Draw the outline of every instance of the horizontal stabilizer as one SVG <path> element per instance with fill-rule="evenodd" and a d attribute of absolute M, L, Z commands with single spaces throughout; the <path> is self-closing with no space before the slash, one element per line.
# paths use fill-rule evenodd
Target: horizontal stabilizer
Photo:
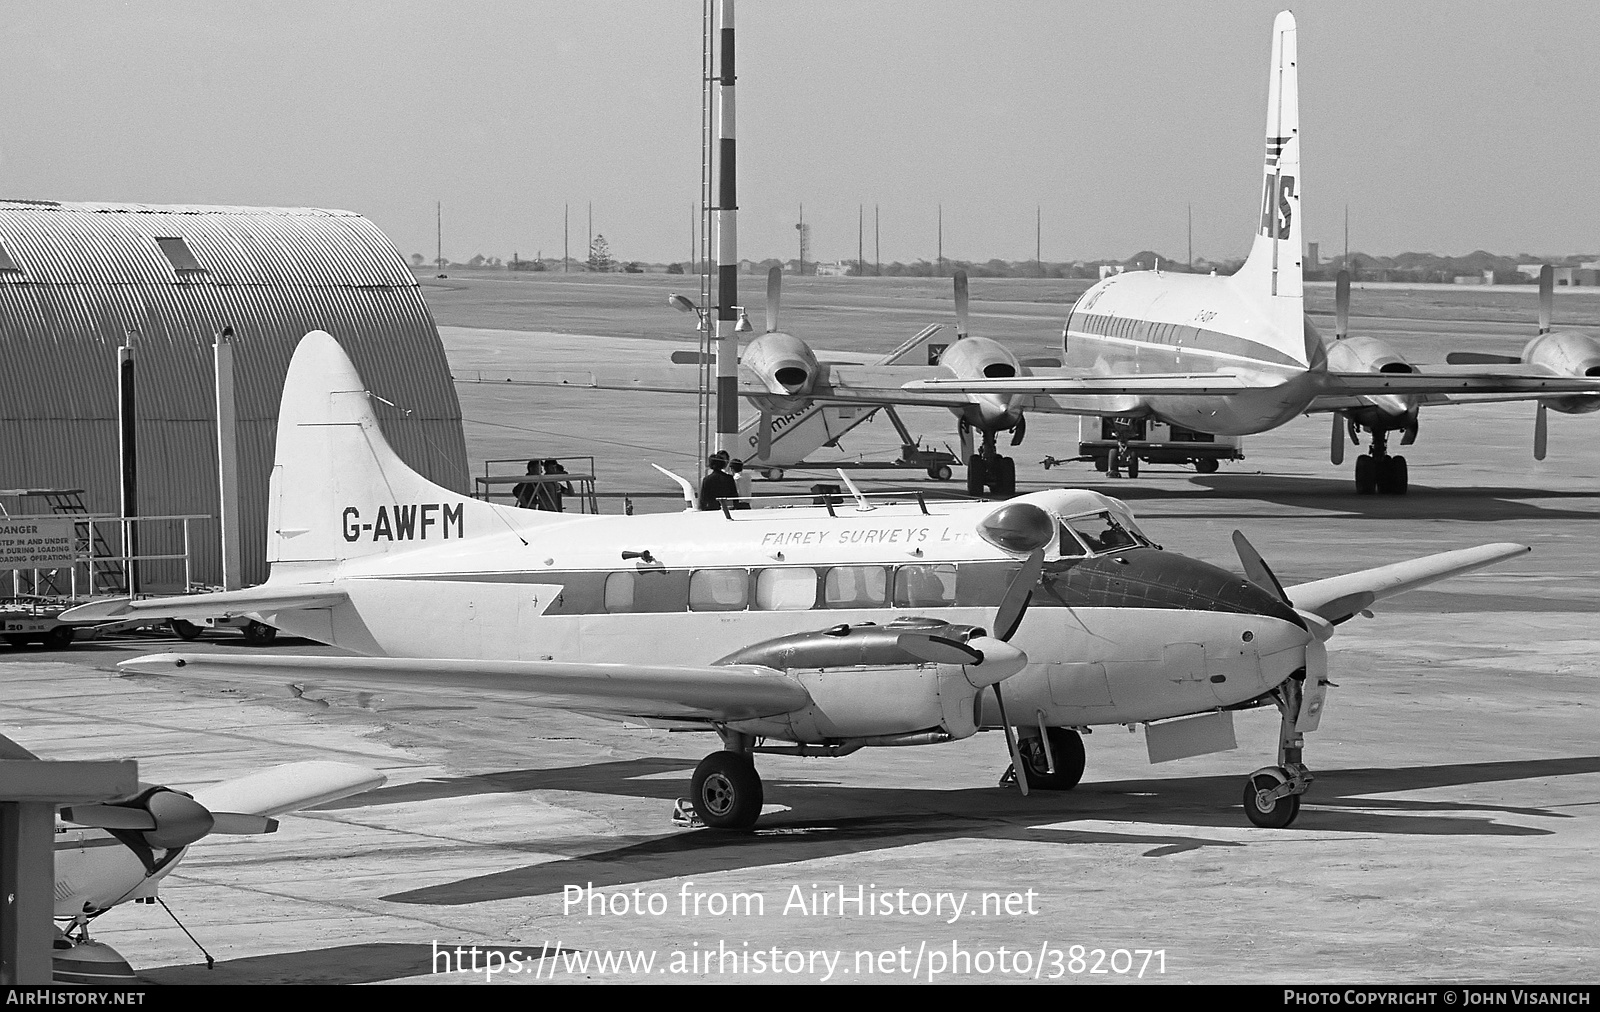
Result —
<path fill-rule="evenodd" d="M 798 682 L 761 665 L 685 667 L 634 664 L 367 657 L 272 657 L 201 654 L 146 655 L 117 665 L 125 673 L 257 682 L 263 677 L 286 679 L 306 688 L 321 687 L 359 691 L 400 691 L 449 696 L 454 699 L 481 692 L 497 693 L 536 705 L 629 717 L 683 718 L 716 721 L 741 720 L 786 713 L 810 704 L 810 696 Z"/>
<path fill-rule="evenodd" d="M 386 783 L 386 777 L 377 771 L 348 763 L 328 761 L 305 761 L 281 765 L 195 790 L 194 799 L 212 812 L 256 816 L 270 816 L 301 810 L 378 787 Z M 217 831 L 246 833 L 264 831 L 236 820 L 240 825 L 218 827 Z"/>
<path fill-rule="evenodd" d="M 105 599 L 78 606 L 61 614 L 61 621 L 71 623 L 88 623 L 136 618 L 201 620 L 237 617 L 286 610 L 330 608 L 347 600 L 345 593 L 327 584 L 278 587 L 267 584 L 244 590 L 148 599 Z"/>
<path fill-rule="evenodd" d="M 1497 543 L 1442 553 L 1287 588 L 1286 593 L 1295 608 L 1313 613 L 1330 622 L 1342 622 L 1382 599 L 1421 587 L 1449 577 L 1470 572 L 1531 551 L 1528 546 L 1511 543 Z"/>

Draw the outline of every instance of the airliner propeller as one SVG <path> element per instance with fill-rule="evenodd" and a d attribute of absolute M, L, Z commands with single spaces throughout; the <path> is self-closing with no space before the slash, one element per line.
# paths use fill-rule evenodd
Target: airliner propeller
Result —
<path fill-rule="evenodd" d="M 778 329 L 780 304 L 781 300 L 782 271 L 780 266 L 774 266 L 769 269 L 767 281 L 766 322 L 766 333 L 775 333 Z"/>
<path fill-rule="evenodd" d="M 957 270 L 953 276 L 955 309 L 957 320 L 957 331 L 956 340 L 958 341 L 968 336 L 970 332 L 968 321 L 968 278 L 965 270 Z"/>

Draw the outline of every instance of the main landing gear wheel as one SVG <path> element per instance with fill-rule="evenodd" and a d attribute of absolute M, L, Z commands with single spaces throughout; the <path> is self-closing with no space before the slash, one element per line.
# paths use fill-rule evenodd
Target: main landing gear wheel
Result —
<path fill-rule="evenodd" d="M 1072 728 L 1046 728 L 1051 754 L 1054 758 L 1055 772 L 1049 773 L 1049 764 L 1042 739 L 1036 736 L 1025 739 L 1019 743 L 1028 785 L 1043 790 L 1071 790 L 1080 782 L 1086 763 L 1085 751 L 1080 735 Z"/>
<path fill-rule="evenodd" d="M 1217 459 L 1213 458 L 1202 458 L 1194 461 L 1194 466 L 1197 473 L 1204 474 L 1216 473 L 1219 468 L 1219 463 Z"/>
<path fill-rule="evenodd" d="M 271 644 L 275 640 L 277 632 L 276 628 L 257 621 L 251 620 L 245 627 L 243 631 L 244 638 L 247 643 L 254 646 L 263 646 Z"/>
<path fill-rule="evenodd" d="M 1376 485 L 1378 493 L 1394 495 L 1405 495 L 1408 487 L 1408 467 L 1405 456 L 1379 457 L 1376 469 Z"/>
<path fill-rule="evenodd" d="M 1126 460 L 1126 471 L 1128 478 L 1135 479 L 1138 477 L 1140 464 L 1139 458 L 1131 453 Z"/>
<path fill-rule="evenodd" d="M 992 490 L 997 497 L 1007 498 L 1016 494 L 1015 459 L 1010 457 L 1000 456 L 995 459 L 994 464 L 995 471 L 991 483 Z"/>
<path fill-rule="evenodd" d="M 185 641 L 192 641 L 198 638 L 201 632 L 200 627 L 186 620 L 180 619 L 174 619 L 169 622 L 173 634 L 178 638 Z"/>
<path fill-rule="evenodd" d="M 1248 818 L 1254 825 L 1265 828 L 1285 828 L 1293 822 L 1299 813 L 1301 798 L 1297 793 L 1275 798 L 1268 796 L 1289 780 L 1287 773 L 1279 768 L 1270 768 L 1255 772 L 1244 785 L 1243 804 Z"/>
<path fill-rule="evenodd" d="M 968 459 L 967 476 L 967 494 L 976 497 L 981 497 L 989 479 L 988 470 L 985 460 L 980 455 L 974 454 Z"/>
<path fill-rule="evenodd" d="M 747 830 L 753 827 L 760 814 L 764 800 L 762 783 L 749 754 L 727 751 L 721 751 L 707 756 L 697 766 L 692 779 L 692 800 L 698 816 L 705 825 L 712 828 L 734 830 Z"/>
<path fill-rule="evenodd" d="M 1377 490 L 1377 468 L 1374 460 L 1369 454 L 1362 454 L 1356 459 L 1354 479 L 1357 493 L 1361 495 L 1371 495 Z"/>

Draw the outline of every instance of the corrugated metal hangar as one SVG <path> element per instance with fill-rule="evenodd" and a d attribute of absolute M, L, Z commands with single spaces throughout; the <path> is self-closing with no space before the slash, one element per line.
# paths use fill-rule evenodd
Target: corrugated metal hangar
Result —
<path fill-rule="evenodd" d="M 301 335 L 318 328 L 334 335 L 353 358 L 373 395 L 384 432 L 403 459 L 434 482 L 464 493 L 468 483 L 460 407 L 437 330 L 414 277 L 388 239 L 364 216 L 340 210 L 0 201 L 0 488 L 81 488 L 92 513 L 118 513 L 117 349 L 131 333 L 137 357 L 138 504 L 141 515 L 218 514 L 219 500 L 212 347 L 217 333 L 233 328 L 244 583 L 264 581 L 266 508 L 278 405 L 290 355 Z M 197 526 L 193 549 L 195 581 L 216 585 L 222 572 L 216 526 Z"/>

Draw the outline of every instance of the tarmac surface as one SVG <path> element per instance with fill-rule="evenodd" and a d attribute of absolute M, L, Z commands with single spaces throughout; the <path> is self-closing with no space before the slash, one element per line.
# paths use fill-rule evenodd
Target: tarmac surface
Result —
<path fill-rule="evenodd" d="M 153 637 L 75 643 L 68 652 L 0 651 L 0 730 L 47 758 L 139 758 L 142 780 L 188 787 L 294 759 L 333 758 L 383 770 L 387 787 L 285 819 L 277 835 L 201 840 L 160 888 L 163 898 L 218 961 L 213 971 L 160 907 L 124 904 L 92 925 L 150 982 L 484 982 L 492 946 L 507 958 L 493 981 L 803 982 L 1024 981 L 1263 983 L 1592 982 L 1600 972 L 1600 721 L 1600 580 L 1600 416 L 1552 416 L 1549 459 L 1531 460 L 1532 407 L 1514 404 L 1426 409 L 1405 498 L 1355 496 L 1349 470 L 1328 464 L 1328 418 L 1318 415 L 1244 441 L 1247 458 L 1210 475 L 1150 466 L 1135 480 L 1111 480 L 1080 463 L 1046 470 L 1038 461 L 1075 453 L 1075 419 L 1036 418 L 1016 455 L 1020 490 L 1072 484 L 1120 496 L 1166 548 L 1237 569 L 1229 535 L 1242 528 L 1286 585 L 1468 545 L 1517 540 L 1532 554 L 1401 597 L 1341 627 L 1330 644 L 1331 703 L 1305 754 L 1317 777 L 1297 822 L 1286 831 L 1251 828 L 1239 805 L 1246 774 L 1275 761 L 1276 713 L 1239 714 L 1239 750 L 1149 766 L 1141 732 L 1101 726 L 1088 739 L 1085 781 L 1070 793 L 1021 795 L 995 785 L 1007 762 L 1003 736 L 991 732 L 939 747 L 866 750 L 841 760 L 762 757 L 768 809 L 752 836 L 673 828 L 671 806 L 716 738 L 637 729 L 570 714 L 458 697 L 314 693 L 268 681 L 235 689 L 115 675 L 116 661 L 155 649 L 246 650 L 238 636 L 210 632 L 195 646 Z M 460 383 L 472 457 L 595 455 L 602 491 L 669 491 L 645 458 L 694 476 L 694 398 Z M 561 325 L 592 335 L 576 339 L 520 328 L 516 304 L 462 288 L 429 294 L 457 375 L 530 374 L 596 361 L 645 361 L 686 336 L 655 278 L 635 289 L 517 288 L 518 298 L 575 291 Z M 1458 309 L 1384 291 L 1384 313 L 1358 319 L 1421 361 L 1440 361 L 1447 347 L 1517 351 L 1531 331 L 1506 312 Z M 851 299 L 800 285 L 792 310 L 818 342 L 860 332 L 855 348 L 891 347 L 940 311 L 936 284 Z M 1042 283 L 996 311 L 1046 349 L 1063 313 L 1060 298 Z M 608 298 L 661 302 L 661 332 L 603 333 Z M 867 486 L 960 490 L 921 475 L 868 472 Z M 948 413 L 907 412 L 913 431 L 954 442 Z M 872 422 L 850 453 L 897 449 L 892 430 Z M 479 972 L 434 972 L 476 944 Z M 997 335 L 979 309 L 986 286 L 974 281 L 974 332 Z M 1558 311 L 1592 318 L 1595 302 L 1561 299 Z M 317 651 L 315 644 L 288 642 L 273 651 Z"/>

